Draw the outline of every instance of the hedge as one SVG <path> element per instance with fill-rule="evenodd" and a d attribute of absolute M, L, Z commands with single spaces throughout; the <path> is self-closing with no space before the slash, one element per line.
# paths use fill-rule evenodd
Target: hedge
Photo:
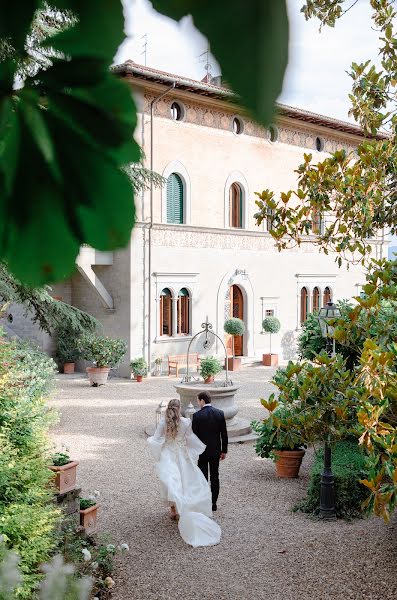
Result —
<path fill-rule="evenodd" d="M 60 513 L 52 502 L 53 494 L 50 485 L 52 474 L 48 468 L 50 448 L 48 429 L 54 418 L 46 403 L 46 398 L 51 388 L 55 369 L 54 361 L 37 349 L 24 343 L 6 341 L 0 332 L 0 533 L 7 547 L 19 555 L 22 583 L 18 588 L 15 596 L 18 600 L 34 598 L 37 585 L 42 577 L 38 566 L 49 559 L 57 541 L 55 532 Z"/>
<path fill-rule="evenodd" d="M 358 481 L 365 477 L 365 465 L 366 459 L 356 440 L 347 440 L 336 443 L 332 450 L 332 469 L 335 485 L 335 505 L 337 517 L 349 520 L 363 516 L 361 505 L 368 495 L 366 488 Z M 295 510 L 316 515 L 319 511 L 321 474 L 323 470 L 324 454 L 322 450 L 317 452 L 311 473 L 307 497 L 296 506 Z"/>

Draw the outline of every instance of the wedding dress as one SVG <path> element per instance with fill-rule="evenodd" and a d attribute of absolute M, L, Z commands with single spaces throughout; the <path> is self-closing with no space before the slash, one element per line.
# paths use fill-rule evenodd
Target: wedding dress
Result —
<path fill-rule="evenodd" d="M 217 523 L 212 519 L 212 502 L 210 489 L 207 481 L 197 465 L 199 455 L 205 450 L 205 446 L 193 432 L 190 419 L 180 417 L 176 439 L 166 438 L 165 433 L 166 428 L 164 419 L 161 419 L 154 436 L 148 438 L 149 451 L 156 462 L 156 470 L 161 483 L 161 493 L 164 500 L 169 504 L 174 504 L 179 515 L 178 528 L 184 541 L 194 547 L 214 545 L 219 543 L 221 535 L 221 530 Z"/>

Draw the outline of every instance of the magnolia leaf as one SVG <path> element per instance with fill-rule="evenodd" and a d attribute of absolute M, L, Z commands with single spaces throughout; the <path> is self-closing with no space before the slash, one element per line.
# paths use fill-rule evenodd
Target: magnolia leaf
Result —
<path fill-rule="evenodd" d="M 266 126 L 273 121 L 275 102 L 281 93 L 284 74 L 288 60 L 288 18 L 285 0 L 270 1 L 254 0 L 245 3 L 240 0 L 219 0 L 215 2 L 208 0 L 187 0 L 183 3 L 178 0 L 151 0 L 154 8 L 163 14 L 178 21 L 191 13 L 196 26 L 208 39 L 211 46 L 211 51 L 221 66 L 222 75 L 239 97 L 243 104 L 259 123 Z"/>
<path fill-rule="evenodd" d="M 120 168 L 127 163 L 138 162 L 141 150 L 132 138 L 136 122 L 136 110 L 128 86 L 100 67 L 87 86 L 83 86 L 81 77 L 70 77 L 67 90 L 57 78 L 50 75 L 41 84 L 41 94 L 33 87 L 25 86 L 21 92 L 19 101 L 11 107 L 3 102 L 1 129 L 6 133 L 0 145 L 0 169 L 3 173 L 0 183 L 4 182 L 4 192 L 0 197 L 0 236 L 2 255 L 12 272 L 26 284 L 37 286 L 62 279 L 73 272 L 80 244 L 86 243 L 102 250 L 110 250 L 122 247 L 128 243 L 135 218 L 133 189 L 129 178 Z M 45 108 L 41 103 L 46 92 Z M 84 69 L 84 61 L 80 61 L 80 70 Z M 88 69 L 93 62 L 89 59 L 86 65 Z"/>

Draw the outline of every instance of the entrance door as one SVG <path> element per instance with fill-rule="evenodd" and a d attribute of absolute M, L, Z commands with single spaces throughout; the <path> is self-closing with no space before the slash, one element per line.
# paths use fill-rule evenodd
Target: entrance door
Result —
<path fill-rule="evenodd" d="M 235 317 L 244 320 L 244 314 L 243 295 L 241 289 L 236 284 L 231 287 L 231 317 Z M 234 348 L 235 356 L 243 356 L 243 336 L 234 336 Z"/>

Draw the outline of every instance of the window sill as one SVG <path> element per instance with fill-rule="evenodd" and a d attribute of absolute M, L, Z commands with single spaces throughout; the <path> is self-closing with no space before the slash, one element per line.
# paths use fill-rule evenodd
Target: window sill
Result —
<path fill-rule="evenodd" d="M 159 343 L 180 342 L 189 341 L 191 340 L 193 336 L 192 335 L 180 336 L 179 335 L 174 337 L 170 336 L 166 336 L 158 337 L 154 340 L 154 343 Z"/>

